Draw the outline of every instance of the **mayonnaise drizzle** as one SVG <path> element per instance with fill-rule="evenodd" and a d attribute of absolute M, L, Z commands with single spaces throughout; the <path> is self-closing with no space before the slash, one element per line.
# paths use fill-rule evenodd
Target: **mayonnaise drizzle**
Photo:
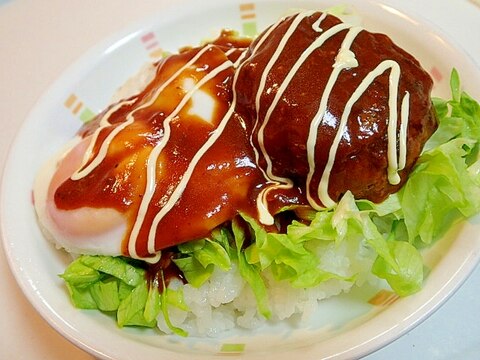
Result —
<path fill-rule="evenodd" d="M 401 119 L 400 130 L 399 153 L 399 160 L 398 169 L 399 171 L 404 169 L 406 165 L 407 151 L 408 128 L 409 116 L 409 102 L 410 96 L 409 92 L 405 92 L 405 94 L 402 100 L 401 109 Z"/>
<path fill-rule="evenodd" d="M 267 111 L 264 119 L 259 129 L 257 137 L 259 146 L 263 156 L 264 156 L 267 166 L 266 172 L 270 179 L 277 181 L 277 184 L 263 189 L 259 196 L 259 200 L 265 203 L 268 192 L 279 188 L 290 188 L 293 186 L 293 182 L 289 179 L 281 177 L 275 176 L 272 171 L 272 161 L 265 147 L 264 140 L 264 132 L 272 114 L 290 83 L 302 65 L 315 50 L 322 46 L 324 42 L 339 32 L 350 27 L 348 24 L 341 23 L 321 33 L 319 37 L 307 47 L 292 67 L 279 87 L 275 96 Z M 319 27 L 320 23 L 318 20 L 316 27 Z M 325 102 L 325 108 L 328 95 L 324 102 Z M 316 129 L 315 131 L 315 142 L 316 140 Z M 317 124 L 315 128 L 319 128 Z"/>
<path fill-rule="evenodd" d="M 399 140 L 397 137 L 397 125 L 398 119 L 397 102 L 399 82 L 401 72 L 398 63 L 392 60 L 385 60 L 370 72 L 351 96 L 343 112 L 340 124 L 329 152 L 329 157 L 321 177 L 320 183 L 316 192 L 321 204 L 311 195 L 311 182 L 315 172 L 315 150 L 319 126 L 325 114 L 331 92 L 342 70 L 359 66 L 354 53 L 350 49 L 357 35 L 361 32 L 363 28 L 342 23 L 325 30 L 320 27 L 327 14 L 323 13 L 312 25 L 312 29 L 321 34 L 299 57 L 278 89 L 273 100 L 268 109 L 257 135 L 258 145 L 266 163 L 266 169 L 264 173 L 273 184 L 263 189 L 257 199 L 258 207 L 268 208 L 266 202 L 268 192 L 274 189 L 291 187 L 293 185 L 290 179 L 275 175 L 272 171 L 272 162 L 264 143 L 264 132 L 272 114 L 284 93 L 301 66 L 308 58 L 312 52 L 322 46 L 326 40 L 345 29 L 349 29 L 336 56 L 332 72 L 328 80 L 320 101 L 319 109 L 311 122 L 307 142 L 307 158 L 309 166 L 309 171 L 306 182 L 307 198 L 311 206 L 318 210 L 327 207 L 331 207 L 336 204 L 328 194 L 329 181 L 339 144 L 344 132 L 348 118 L 353 106 L 376 78 L 390 68 L 389 83 L 389 106 L 387 155 L 388 161 L 387 173 L 389 182 L 394 185 L 400 182 L 399 171 L 405 167 L 407 150 L 407 136 L 409 105 L 409 95 L 407 91 L 402 99 Z M 267 77 L 291 36 L 302 20 L 313 13 L 309 11 L 296 16 L 264 70 L 256 96 L 257 120 L 255 126 L 257 126 L 261 95 L 265 87 Z M 399 151 L 397 155 L 397 141 L 399 145 Z M 272 223 L 260 220 L 265 224 Z"/>
<path fill-rule="evenodd" d="M 89 174 L 105 159 L 110 145 L 113 140 L 121 131 L 134 122 L 134 116 L 136 112 L 148 107 L 152 105 L 163 90 L 171 83 L 187 68 L 192 65 L 208 50 L 212 47 L 212 45 L 208 45 L 200 51 L 188 62 L 178 70 L 158 88 L 148 101 L 132 111 L 126 117 L 126 121 L 116 126 L 103 142 L 98 153 L 88 166 L 84 168 L 90 157 L 93 152 L 94 147 L 99 134 L 105 128 L 112 125 L 108 122 L 111 115 L 124 106 L 134 103 L 137 99 L 126 100 L 120 102 L 105 113 L 93 135 L 91 141 L 83 159 L 82 165 L 71 177 L 72 180 L 79 180 Z M 160 66 L 163 66 L 163 61 Z"/>
<path fill-rule="evenodd" d="M 272 173 L 272 166 L 270 157 L 267 154 L 263 142 L 263 131 L 268 121 L 266 117 L 258 133 L 258 141 L 261 152 L 267 162 L 267 168 L 266 173 L 262 168 L 262 172 L 266 179 L 274 183 L 274 185 L 268 187 L 261 191 L 257 198 L 257 209 L 263 209 L 260 213 L 260 221 L 265 224 L 270 225 L 274 224 L 274 219 L 268 210 L 267 200 L 266 198 L 269 191 L 278 188 L 290 188 L 293 186 L 293 182 L 287 178 L 276 176 Z M 260 104 L 261 97 L 265 89 L 267 78 L 271 70 L 277 61 L 279 57 L 283 52 L 288 41 L 300 23 L 304 18 L 313 14 L 314 11 L 300 13 L 295 17 L 274 52 L 266 66 L 262 74 L 255 98 L 256 112 L 256 119 L 252 133 L 251 140 L 255 132 L 259 122 Z M 255 153 L 257 164 L 259 159 L 259 154 L 254 145 Z"/>
<path fill-rule="evenodd" d="M 116 127 L 107 137 L 102 144 L 98 153 L 88 166 L 85 167 L 89 160 L 93 152 L 95 144 L 101 131 L 107 127 L 111 126 L 108 120 L 109 120 L 110 116 L 122 107 L 134 103 L 137 99 L 130 99 L 132 100 L 121 101 L 106 112 L 103 116 L 99 123 L 99 127 L 95 131 L 92 136 L 91 140 L 82 160 L 82 166 L 70 176 L 71 180 L 78 180 L 88 175 L 103 161 L 107 154 L 109 145 L 115 136 L 126 127 L 130 123 L 125 122 Z"/>
<path fill-rule="evenodd" d="M 398 165 L 396 143 L 397 145 L 397 98 L 400 74 L 400 68 L 397 62 L 390 60 L 386 60 L 381 63 L 365 77 L 357 88 L 348 100 L 341 118 L 339 127 L 329 152 L 329 156 L 328 161 L 323 172 L 318 190 L 318 195 L 323 204 L 328 207 L 336 204 L 330 197 L 328 193 L 328 186 L 330 174 L 333 167 L 337 150 L 345 129 L 347 121 L 353 106 L 376 78 L 390 68 L 389 83 L 389 116 L 387 133 L 388 141 L 387 153 L 388 163 L 388 178 L 390 183 L 394 185 L 400 183 L 400 178 L 398 172 L 400 169 Z M 408 110 L 408 102 L 409 96 L 407 92 L 402 102 L 401 117 L 407 124 Z M 401 154 L 406 153 L 406 131 L 399 133 L 402 138 L 400 141 Z"/>
<path fill-rule="evenodd" d="M 315 171 L 315 152 L 318 129 L 326 111 L 329 98 L 332 90 L 337 80 L 340 73 L 343 69 L 350 68 L 358 66 L 358 63 L 353 53 L 350 48 L 357 35 L 363 30 L 361 27 L 353 27 L 348 32 L 342 43 L 333 65 L 333 70 L 328 80 L 324 91 L 321 98 L 319 109 L 310 125 L 309 135 L 307 141 L 307 156 L 309 167 L 309 171 L 306 182 L 306 195 L 311 206 L 318 210 L 322 208 L 311 195 L 310 184 Z M 322 203 L 326 206 L 331 205 L 329 204 Z"/>
<path fill-rule="evenodd" d="M 227 59 L 224 63 L 213 69 L 199 81 L 195 85 L 182 99 L 175 109 L 166 117 L 163 123 L 164 134 L 160 142 L 154 148 L 150 154 L 147 161 L 147 183 L 145 191 L 134 225 L 130 234 L 129 243 L 129 254 L 133 257 L 137 256 L 135 247 L 138 234 L 143 223 L 148 209 L 156 189 L 156 176 L 158 159 L 162 151 L 166 145 L 170 137 L 171 132 L 170 123 L 174 117 L 176 117 L 196 91 L 203 85 L 223 71 L 234 65 Z M 155 241 L 149 238 L 148 245 L 148 253 L 155 254 Z M 171 196 L 164 208 L 172 201 Z"/>
<path fill-rule="evenodd" d="M 188 92 L 174 111 L 164 121 L 164 136 L 161 141 L 152 152 L 149 157 L 147 165 L 147 183 L 145 191 L 145 195 L 142 200 L 137 216 L 128 241 L 128 250 L 131 257 L 136 258 L 140 258 L 136 250 L 136 245 L 137 237 L 155 190 L 156 172 L 156 164 L 160 153 L 169 137 L 170 129 L 169 124 L 172 118 L 184 107 L 188 100 L 198 88 L 222 71 L 232 66 L 231 61 L 227 60 L 197 83 L 195 87 Z M 126 116 L 126 121 L 116 126 L 103 142 L 98 153 L 88 166 L 82 170 L 77 171 L 71 176 L 72 180 L 78 180 L 86 176 L 98 166 L 103 161 L 107 154 L 108 149 L 115 136 L 128 126 L 134 122 L 136 112 L 152 105 L 163 91 L 188 68 L 192 66 L 203 54 L 213 48 L 213 45 L 208 45 L 203 48 L 185 64 L 180 68 L 157 89 L 147 102 L 135 109 Z M 87 152 L 84 157 L 84 163 L 80 169 L 82 169 L 90 157 L 98 135 L 102 129 L 111 125 L 108 120 L 112 114 L 124 105 L 133 103 L 136 99 L 121 102 L 108 111 L 103 117 L 93 136 Z M 145 261 L 152 262 L 157 262 L 162 254 L 158 253 L 153 257 L 144 258 Z M 156 252 L 151 250 L 149 245 L 149 251 L 152 255 Z M 227 55 L 231 54 L 232 50 L 228 50 Z"/>
<path fill-rule="evenodd" d="M 180 181 L 167 202 L 156 215 L 150 228 L 148 239 L 148 251 L 151 253 L 155 252 L 155 247 L 156 231 L 159 223 L 164 217 L 173 207 L 180 198 L 184 191 L 198 163 L 203 156 L 217 140 L 223 132 L 228 122 L 231 119 L 234 109 L 231 105 L 218 126 L 212 133 L 207 141 L 195 154 L 188 166 Z"/>
<path fill-rule="evenodd" d="M 218 140 L 229 121 L 232 117 L 236 104 L 237 94 L 233 90 L 233 97 L 231 105 L 217 127 L 211 134 L 207 141 L 193 157 L 182 177 L 165 204 L 155 216 L 149 230 L 147 249 L 150 254 L 156 254 L 155 245 L 156 233 L 158 226 L 161 221 L 175 205 L 183 193 L 198 163 L 202 157 L 214 143 Z M 165 146 L 160 143 L 157 146 L 157 151 L 149 156 L 147 167 L 147 182 L 149 182 L 133 227 L 130 236 L 128 244 L 129 252 L 132 257 L 138 257 L 136 250 L 136 244 L 138 235 L 155 190 L 155 165 L 161 150 Z M 219 73 L 232 65 L 239 70 L 243 65 L 242 61 L 248 50 L 244 50 L 234 65 L 228 60 L 212 71 L 195 85 L 195 86 L 181 101 L 185 103 L 192 96 L 194 91 L 198 90 L 204 83 L 213 78 Z M 275 26 L 272 26 L 263 37 L 259 38 L 256 46 L 250 56 L 253 56 L 255 52 L 265 39 L 267 34 L 273 30 Z M 234 89 L 238 79 L 238 71 L 234 75 L 232 88 Z M 233 49 L 226 52 L 227 56 L 233 53 Z M 167 131 L 165 131 L 162 143 L 167 135 Z M 161 254 L 157 254 L 154 259 L 158 259 Z"/>
<path fill-rule="evenodd" d="M 323 20 L 327 17 L 328 13 L 327 12 L 323 12 L 319 17 L 312 25 L 312 29 L 317 32 L 323 32 L 323 30 L 320 26 Z M 308 15 L 310 15 L 313 13 L 309 12 L 308 11 Z"/>
<path fill-rule="evenodd" d="M 274 223 L 274 218 L 270 213 L 265 199 L 262 198 L 262 193 L 260 193 L 257 199 L 256 204 L 260 222 L 264 224 L 271 225 Z M 264 32 L 257 40 L 257 42 L 250 55 L 250 58 L 254 56 L 257 52 L 260 47 L 269 36 L 285 19 L 281 18 L 273 25 Z M 256 162 L 258 165 L 259 155 L 258 151 L 256 147 L 253 143 L 253 134 L 255 131 L 258 124 L 258 110 L 257 112 L 257 118 L 254 125 L 250 139 L 250 143 L 254 152 Z M 264 177 L 268 182 L 272 182 L 272 181 L 265 172 L 263 168 L 258 167 Z M 240 72 L 241 68 L 243 67 L 244 63 L 242 63 L 236 72 Z M 235 86 L 233 86 L 234 97 L 236 98 Z M 256 95 L 256 101 L 260 98 Z M 273 181 L 275 184 L 279 184 L 277 182 Z M 236 79 L 234 83 L 236 84 Z"/>

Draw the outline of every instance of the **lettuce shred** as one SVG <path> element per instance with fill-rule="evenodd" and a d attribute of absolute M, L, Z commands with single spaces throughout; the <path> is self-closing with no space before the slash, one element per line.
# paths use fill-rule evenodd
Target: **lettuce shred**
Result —
<path fill-rule="evenodd" d="M 269 233 L 251 217 L 241 214 L 228 225 L 213 231 L 210 237 L 177 246 L 178 253 L 174 261 L 192 286 L 199 287 L 209 279 L 215 267 L 227 272 L 235 261 L 242 277 L 251 288 L 256 298 L 259 312 L 268 318 L 271 314 L 264 273 L 268 271 L 277 281 L 288 281 L 292 287 L 306 288 L 316 286 L 330 279 L 336 279 L 355 282 L 355 274 L 347 276 L 324 270 L 317 252 L 318 244 L 347 244 L 352 249 L 365 248 L 375 253 L 375 259 L 371 264 L 371 273 L 385 280 L 398 295 L 407 296 L 420 290 L 424 279 L 421 249 L 436 241 L 457 221 L 468 218 L 480 212 L 480 162 L 478 158 L 480 135 L 480 105 L 461 89 L 458 73 L 453 69 L 450 82 L 452 95 L 451 100 L 433 99 L 439 122 L 439 128 L 427 143 L 422 154 L 404 187 L 379 204 L 364 200 L 355 200 L 348 191 L 335 208 L 306 214 L 307 221 L 293 221 L 287 228 L 286 233 Z M 158 314 L 163 313 L 167 324 L 175 334 L 186 336 L 186 332 L 173 326 L 169 321 L 167 307 L 174 306 L 187 310 L 181 290 L 166 289 L 161 293 L 157 284 L 148 283 L 145 272 L 140 263 L 123 257 L 90 256 L 84 255 L 72 262 L 61 277 L 65 280 L 74 306 L 84 309 L 95 309 L 115 315 L 119 326 L 136 326 L 155 327 Z"/>

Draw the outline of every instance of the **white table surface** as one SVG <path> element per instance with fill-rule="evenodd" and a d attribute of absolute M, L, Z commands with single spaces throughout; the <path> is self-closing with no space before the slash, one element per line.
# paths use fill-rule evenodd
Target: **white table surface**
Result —
<path fill-rule="evenodd" d="M 100 1 L 90 0 L 0 0 L 0 173 L 3 169 L 9 146 L 18 128 L 39 97 L 61 74 L 66 68 L 95 43 L 173 2 L 173 0 L 104 0 Z M 367 357 L 367 359 L 480 359 L 480 266 L 475 270 L 463 285 L 443 306 L 424 322 L 391 344 Z M 9 269 L 2 249 L 0 255 L 0 359 L 93 360 L 92 356 L 77 348 L 55 331 L 38 315 L 19 289 Z M 480 0 L 391 0 L 385 2 L 397 5 L 408 12 L 412 10 L 443 29 L 452 36 L 469 52 L 480 67 Z"/>

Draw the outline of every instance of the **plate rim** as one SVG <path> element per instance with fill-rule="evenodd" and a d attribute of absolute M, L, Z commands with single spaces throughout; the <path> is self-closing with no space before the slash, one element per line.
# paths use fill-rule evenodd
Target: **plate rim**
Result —
<path fill-rule="evenodd" d="M 71 65 L 54 81 L 37 101 L 27 116 L 18 128 L 14 139 L 10 144 L 6 161 L 5 160 L 0 193 L 2 197 L 0 208 L 1 227 L 4 251 L 11 271 L 25 296 L 41 316 L 58 332 L 74 344 L 95 355 L 110 359 L 107 354 L 101 353 L 87 345 L 65 335 L 64 331 L 60 328 L 61 317 L 55 323 L 55 319 L 44 315 L 45 308 L 39 307 L 37 295 L 32 293 L 22 268 L 17 267 L 13 249 L 9 241 L 8 230 L 4 223 L 5 213 L 6 213 L 4 195 L 6 191 L 8 171 L 12 166 L 13 161 L 11 155 L 18 145 L 18 140 L 26 129 L 26 123 L 31 123 L 37 112 L 48 105 L 48 98 L 59 89 L 64 87 L 64 83 L 72 83 L 72 78 L 79 80 L 82 78 L 80 69 L 87 69 L 86 63 L 94 55 L 101 52 L 102 57 L 114 46 L 118 45 L 127 35 L 133 37 L 146 29 L 150 29 L 161 21 L 152 22 L 154 16 L 134 24 L 98 43 L 87 51 L 76 61 Z M 462 281 L 454 281 L 452 286 L 444 294 L 443 287 L 434 295 L 440 297 L 434 303 L 430 310 L 408 326 L 404 327 L 397 335 L 390 339 L 390 343 L 425 320 L 448 300 L 468 278 L 480 262 L 480 249 L 476 251 L 471 254 L 469 261 L 465 261 L 460 268 L 468 272 L 463 275 L 456 274 Z M 426 24 L 447 39 L 449 45 L 461 50 L 462 55 L 466 55 L 472 66 L 479 70 L 470 54 L 455 41 L 433 24 L 416 14 L 408 13 L 397 7 L 401 12 L 406 13 L 410 17 L 421 18 L 422 22 Z M 185 1 L 173 6 L 161 9 L 162 16 L 168 11 L 175 10 L 183 5 Z M 221 2 L 217 0 L 210 0 L 209 3 L 236 4 L 242 3 L 242 1 L 232 0 Z M 362 353 L 363 356 L 378 349 L 373 349 Z M 275 2 L 275 0 L 264 0 L 256 2 Z M 379 1 L 365 0 L 371 3 L 379 3 Z M 337 355 L 348 355 L 347 351 Z M 452 284 L 452 277 L 446 287 Z M 363 342 L 360 347 L 366 346 Z M 76 77 L 71 75 L 77 73 Z M 388 345 L 384 342 L 382 346 Z M 160 349 L 167 352 L 167 349 Z"/>

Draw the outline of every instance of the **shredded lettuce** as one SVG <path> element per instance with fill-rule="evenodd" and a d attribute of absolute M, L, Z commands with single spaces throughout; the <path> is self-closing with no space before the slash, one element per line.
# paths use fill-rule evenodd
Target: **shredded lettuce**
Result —
<path fill-rule="evenodd" d="M 211 239 L 202 239 L 178 245 L 178 251 L 182 256 L 173 260 L 177 266 L 181 269 L 185 277 L 189 283 L 196 287 L 200 287 L 210 276 L 213 272 L 215 265 L 226 271 L 231 268 L 231 251 L 228 245 L 228 239 L 222 237 L 227 236 L 225 231 L 216 230 Z"/>
<path fill-rule="evenodd" d="M 349 256 L 356 256 L 360 248 L 375 252 L 374 260 L 371 264 L 371 273 L 385 280 L 399 296 L 407 296 L 420 290 L 424 279 L 421 249 L 438 240 L 452 224 L 480 212 L 480 163 L 478 156 L 480 137 L 480 105 L 461 89 L 458 73 L 453 69 L 450 82 L 452 95 L 451 100 L 433 99 L 439 122 L 439 128 L 429 141 L 404 187 L 378 205 L 367 200 L 356 200 L 348 191 L 335 208 L 316 212 L 303 209 L 302 221 L 292 221 L 284 234 L 267 232 L 255 219 L 243 214 L 224 227 L 214 230 L 208 238 L 190 242 L 178 246 L 174 261 L 192 286 L 199 287 L 208 280 L 216 267 L 226 272 L 236 263 L 242 276 L 251 288 L 257 301 L 259 312 L 267 318 L 271 315 L 265 273 L 272 274 L 275 280 L 289 282 L 292 287 L 305 288 L 313 287 L 332 279 L 355 282 L 356 274 L 338 274 L 325 270 L 317 252 L 322 244 L 345 245 L 354 250 Z M 153 327 L 159 314 L 163 314 L 166 323 L 174 333 L 185 337 L 187 332 L 172 325 L 168 317 L 168 305 L 187 311 L 182 291 L 168 288 L 161 292 L 157 282 L 148 283 L 145 272 L 140 263 L 123 257 L 81 256 L 69 265 L 62 277 L 65 281 L 74 305 L 83 309 L 95 309 L 116 315 L 119 327 L 131 325 Z"/>
<path fill-rule="evenodd" d="M 66 283 L 72 302 L 77 308 L 86 309 L 96 309 L 106 313 L 110 313 L 116 316 L 117 324 L 121 327 L 127 326 L 156 327 L 158 315 L 162 312 L 169 327 L 176 335 L 185 336 L 188 334 L 184 330 L 173 326 L 168 318 L 167 306 L 175 306 L 185 311 L 189 310 L 183 300 L 183 292 L 179 290 L 167 289 L 160 294 L 158 281 L 154 280 L 149 283 L 146 277 L 146 273 L 139 263 L 123 257 L 95 256 L 83 255 L 72 262 L 61 276 Z"/>
<path fill-rule="evenodd" d="M 166 287 L 164 279 L 162 274 L 163 290 L 160 295 L 160 304 L 159 308 L 169 329 L 175 334 L 185 337 L 188 336 L 188 332 L 178 327 L 174 326 L 170 320 L 168 310 L 168 306 L 175 306 L 179 308 L 187 311 L 188 309 L 183 301 L 183 292 L 175 290 Z"/>
<path fill-rule="evenodd" d="M 156 322 L 144 317 L 145 306 L 149 293 L 149 289 L 145 275 L 145 270 L 129 263 L 127 259 L 119 257 L 95 256 L 84 255 L 73 261 L 61 276 L 66 282 L 72 301 L 76 307 L 84 309 L 96 309 L 106 312 L 115 312 L 119 326 L 135 325 L 149 327 L 154 327 Z"/>
<path fill-rule="evenodd" d="M 453 69 L 451 77 L 452 100 L 433 99 L 439 119 L 439 128 L 428 143 L 408 181 L 398 194 L 403 212 L 410 243 L 420 242 L 425 244 L 429 244 L 443 234 L 455 221 L 472 216 L 480 211 L 480 182 L 478 152 L 480 137 L 480 105 L 461 89 L 457 72 Z"/>

